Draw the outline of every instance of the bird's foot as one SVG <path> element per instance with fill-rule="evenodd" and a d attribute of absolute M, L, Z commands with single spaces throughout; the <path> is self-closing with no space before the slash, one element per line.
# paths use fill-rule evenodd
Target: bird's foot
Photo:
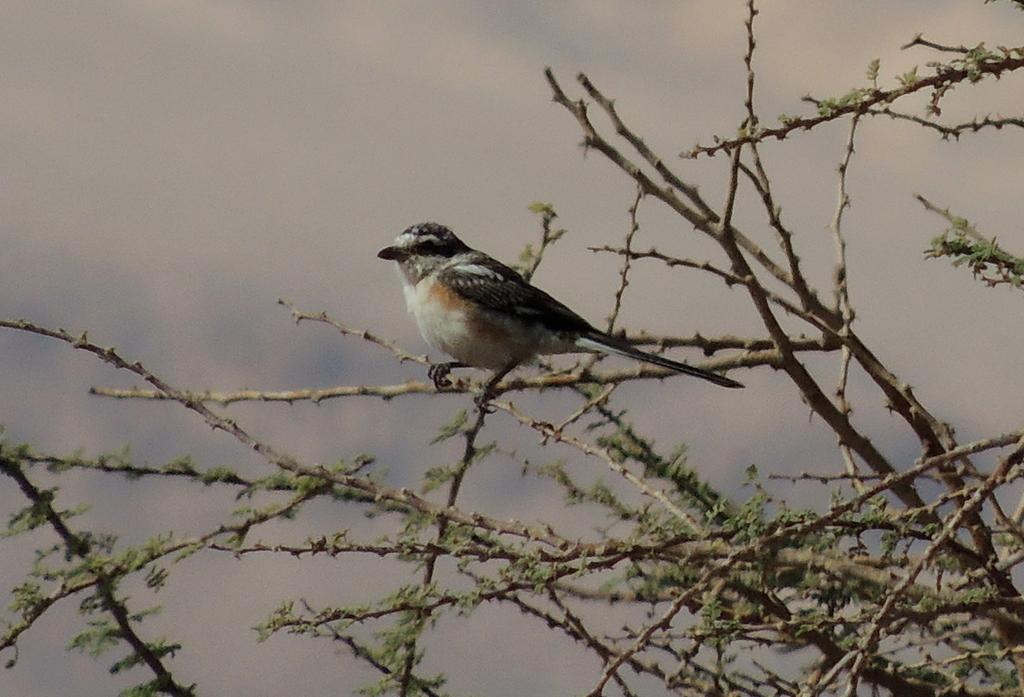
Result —
<path fill-rule="evenodd" d="M 441 390 L 451 387 L 452 383 L 448 376 L 452 369 L 466 366 L 460 362 L 445 362 L 443 363 L 431 364 L 428 369 L 428 376 L 433 383 L 436 389 Z"/>

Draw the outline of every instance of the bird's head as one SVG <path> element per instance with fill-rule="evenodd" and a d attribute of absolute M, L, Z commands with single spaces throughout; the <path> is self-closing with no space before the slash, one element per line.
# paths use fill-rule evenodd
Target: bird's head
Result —
<path fill-rule="evenodd" d="M 443 225 L 428 222 L 414 225 L 403 231 L 396 239 L 393 245 L 386 247 L 379 251 L 377 256 L 382 259 L 396 261 L 410 282 L 415 283 L 421 278 L 445 263 L 454 256 L 471 250 L 450 229 Z"/>

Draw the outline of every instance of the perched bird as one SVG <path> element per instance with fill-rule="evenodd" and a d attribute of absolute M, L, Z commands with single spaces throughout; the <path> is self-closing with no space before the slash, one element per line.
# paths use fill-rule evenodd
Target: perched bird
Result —
<path fill-rule="evenodd" d="M 595 352 L 620 355 L 697 377 L 725 387 L 739 388 L 744 386 L 729 378 L 639 350 L 623 340 L 601 331 L 553 297 L 530 284 L 515 271 L 484 253 L 468 246 L 446 227 L 436 223 L 421 223 L 408 228 L 397 237 L 393 245 L 380 250 L 378 258 L 396 261 L 403 277 L 405 298 L 409 312 L 415 317 L 421 333 L 428 343 L 453 357 L 457 361 L 431 366 L 430 377 L 439 388 L 448 385 L 447 375 L 454 367 L 475 367 L 497 370 L 492 385 L 514 367 L 539 355 L 578 352 Z"/>

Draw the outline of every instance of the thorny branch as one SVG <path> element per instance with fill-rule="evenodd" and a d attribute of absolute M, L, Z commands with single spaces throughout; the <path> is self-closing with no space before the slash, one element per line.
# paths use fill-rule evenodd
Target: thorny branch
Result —
<path fill-rule="evenodd" d="M 904 80 L 900 86 L 885 90 L 872 88 L 856 91 L 852 98 L 840 101 L 815 116 L 786 118 L 781 126 L 754 130 L 734 138 L 718 140 L 714 145 L 698 145 L 680 155 L 683 157 L 694 158 L 704 155 L 712 156 L 720 152 L 730 152 L 736 148 L 769 140 L 782 141 L 795 132 L 810 130 L 823 124 L 855 114 L 863 114 L 872 109 L 884 109 L 889 105 L 918 92 L 931 90 L 934 103 L 953 87 L 965 81 L 975 82 L 984 77 L 1000 78 L 1004 74 L 1016 71 L 1024 67 L 1024 53 L 1019 49 L 1007 49 L 1000 54 L 987 55 L 970 66 L 954 67 L 940 63 L 936 65 L 934 75 Z M 915 40 L 903 48 L 915 45 L 927 45 L 923 41 Z"/>
<path fill-rule="evenodd" d="M 757 11 L 749 1 L 747 26 L 747 117 L 744 127 L 749 134 L 692 153 L 712 154 L 720 150 L 730 153 L 728 192 L 721 216 L 708 211 L 692 184 L 681 183 L 612 110 L 613 101 L 601 93 L 592 80 L 581 75 L 578 80 L 590 97 L 610 116 L 616 134 L 625 140 L 647 164 L 651 165 L 666 184 L 662 186 L 593 127 L 584 101 L 571 101 L 550 70 L 547 75 L 555 101 L 575 116 L 584 133 L 584 146 L 597 150 L 633 179 L 645 193 L 655 195 L 699 230 L 720 243 L 733 268 L 727 269 L 712 263 L 675 260 L 674 264 L 715 274 L 730 284 L 746 287 L 780 354 L 781 364 L 803 393 L 804 399 L 835 431 L 850 474 L 858 471 L 856 460 L 861 459 L 879 475 L 893 472 L 892 464 L 864 438 L 850 420 L 851 412 L 845 389 L 852 360 L 857 362 L 878 385 L 887 404 L 903 417 L 921 440 L 924 452 L 932 455 L 957 448 L 950 429 L 927 412 L 902 381 L 890 373 L 852 330 L 853 313 L 848 294 L 845 242 L 841 229 L 842 215 L 849 202 L 845 177 L 853 152 L 853 136 L 859 116 L 878 103 L 888 104 L 912 92 L 929 87 L 935 90 L 932 107 L 952 84 L 1020 69 L 1022 56 L 1018 49 L 1004 49 L 1002 58 L 980 57 L 971 70 L 938 69 L 933 77 L 911 81 L 896 89 L 867 91 L 847 105 L 836 107 L 815 119 L 795 119 L 780 129 L 758 130 L 753 104 L 753 21 Z M 802 280 L 791 232 L 783 226 L 772 199 L 767 173 L 756 148 L 766 138 L 782 138 L 796 128 L 809 127 L 847 115 L 852 116 L 850 134 L 840 170 L 839 201 L 832 226 L 838 257 L 834 308 L 830 310 Z M 836 338 L 842 347 L 839 387 L 833 404 L 797 359 L 770 307 L 772 302 Z M 769 222 L 777 230 L 789 272 L 732 226 L 732 212 L 739 172 L 746 174 L 764 201 Z M 944 466 L 940 474 L 957 506 L 956 523 L 969 529 L 980 559 L 998 560 L 991 531 L 964 495 L 964 481 L 955 470 Z M 746 254 L 796 296 L 796 301 L 771 298 L 746 259 Z M 994 591 L 1010 599 L 1019 595 L 1010 578 L 1001 573 L 987 574 Z M 920 511 L 928 509 L 913 486 L 893 488 L 905 505 Z M 999 619 L 992 625 L 1002 641 L 1014 646 L 1021 638 L 1019 629 Z M 747 167 L 739 157 L 748 148 L 754 167 Z M 959 463 L 968 474 L 977 470 L 965 457 Z M 856 671 L 864 670 L 864 653 L 856 660 Z M 936 538 L 935 549 L 949 540 L 949 534 Z M 638 258 L 634 250 L 608 250 Z M 668 258 L 652 250 L 646 256 Z M 994 502 L 997 518 L 1005 517 Z"/>
<path fill-rule="evenodd" d="M 116 636 L 128 644 L 136 656 L 148 667 L 155 677 L 152 687 L 161 692 L 179 697 L 193 696 L 193 687 L 179 684 L 161 658 L 169 652 L 143 639 L 138 632 L 123 599 L 119 598 L 116 590 L 117 578 L 101 567 L 93 571 L 96 600 L 113 618 L 117 627 Z M 52 506 L 52 493 L 41 491 L 28 479 L 17 460 L 0 455 L 0 472 L 13 480 L 38 514 L 42 516 L 65 544 L 67 557 L 76 557 L 88 563 L 92 561 L 93 544 L 88 538 L 76 533 L 69 528 L 64 515 Z"/>

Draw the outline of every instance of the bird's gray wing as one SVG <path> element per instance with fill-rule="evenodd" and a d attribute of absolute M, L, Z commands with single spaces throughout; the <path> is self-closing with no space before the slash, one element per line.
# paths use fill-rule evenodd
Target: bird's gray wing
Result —
<path fill-rule="evenodd" d="M 587 333 L 594 328 L 583 318 L 544 291 L 529 284 L 513 269 L 485 255 L 454 264 L 442 270 L 439 280 L 461 296 L 492 310 L 513 315 L 525 321 L 537 322 L 553 331 Z"/>

